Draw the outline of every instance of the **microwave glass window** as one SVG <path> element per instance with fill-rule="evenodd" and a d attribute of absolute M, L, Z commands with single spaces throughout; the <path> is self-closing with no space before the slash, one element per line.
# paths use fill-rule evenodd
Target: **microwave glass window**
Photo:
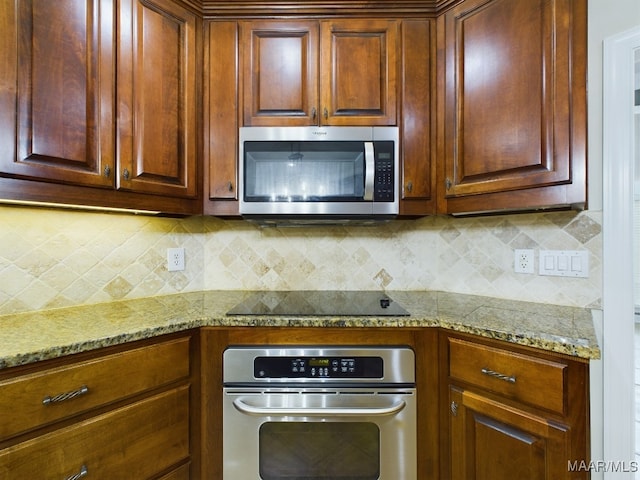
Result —
<path fill-rule="evenodd" d="M 261 425 L 259 433 L 259 460 L 260 478 L 264 480 L 289 480 L 294 479 L 317 480 L 377 480 L 380 475 L 380 432 L 377 424 L 366 422 L 268 422 Z"/>
<path fill-rule="evenodd" d="M 250 202 L 280 202 L 353 201 L 362 200 L 364 193 L 365 169 L 364 146 L 363 142 L 245 142 L 244 174 L 245 178 L 244 200 Z"/>

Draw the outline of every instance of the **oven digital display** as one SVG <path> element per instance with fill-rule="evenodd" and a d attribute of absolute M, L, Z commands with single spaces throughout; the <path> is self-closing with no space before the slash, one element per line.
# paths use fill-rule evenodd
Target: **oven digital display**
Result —
<path fill-rule="evenodd" d="M 254 362 L 254 378 L 365 378 L 378 379 L 383 378 L 383 361 L 381 357 L 292 357 L 285 356 L 281 357 L 255 357 Z"/>
<path fill-rule="evenodd" d="M 313 358 L 308 361 L 309 366 L 314 367 L 326 367 L 330 365 L 330 359 L 328 358 Z"/>

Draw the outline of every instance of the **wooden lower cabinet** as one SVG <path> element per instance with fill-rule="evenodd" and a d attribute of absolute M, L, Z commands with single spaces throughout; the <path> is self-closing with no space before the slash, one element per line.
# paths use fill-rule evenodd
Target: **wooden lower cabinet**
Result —
<path fill-rule="evenodd" d="M 86 478 L 128 478 L 157 480 L 222 479 L 222 353 L 230 345 L 408 345 L 416 354 L 418 478 L 446 480 L 571 480 L 588 478 L 588 472 L 571 472 L 571 465 L 589 462 L 589 398 L 588 361 L 471 335 L 432 328 L 204 327 L 194 330 L 0 371 L 0 412 L 12 411 L 3 417 L 0 433 L 0 478 L 78 479 L 86 471 Z M 55 392 L 75 392 L 76 385 L 87 385 L 89 391 L 43 407 L 43 399 L 56 397 Z"/>
<path fill-rule="evenodd" d="M 198 353 L 199 337 L 198 331 L 189 331 L 31 364 L 0 371 L 0 425 L 0 479 L 15 479 L 35 478 L 57 480 L 87 478 L 112 479 L 148 479 L 181 480 L 199 477 L 200 430 L 199 425 L 200 370 Z"/>
<path fill-rule="evenodd" d="M 562 480 L 586 478 L 587 472 L 573 472 L 570 466 L 576 462 L 589 462 L 588 442 L 588 363 L 568 357 L 530 349 L 522 349 L 506 343 L 468 336 L 442 334 L 440 343 L 441 389 L 441 454 L 442 478 L 454 480 L 509 480 L 517 478 L 531 480 Z"/>
<path fill-rule="evenodd" d="M 16 445 L 0 452 L 0 478 L 25 478 L 53 479 L 69 478 L 86 470 L 88 478 L 128 478 L 143 479 L 150 478 L 180 462 L 189 460 L 189 386 L 182 386 L 73 425 Z"/>
<path fill-rule="evenodd" d="M 568 473 L 569 443 L 569 429 L 566 425 L 552 423 L 542 416 L 527 413 L 470 391 L 462 390 L 452 386 L 450 390 L 451 469 L 451 480 L 475 479 L 480 480 L 503 480 L 522 479 L 535 480 L 567 478 Z"/>

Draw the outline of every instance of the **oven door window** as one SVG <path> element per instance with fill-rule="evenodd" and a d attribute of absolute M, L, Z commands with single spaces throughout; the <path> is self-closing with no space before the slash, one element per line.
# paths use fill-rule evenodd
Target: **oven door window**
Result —
<path fill-rule="evenodd" d="M 377 480 L 380 475 L 380 432 L 377 424 L 366 422 L 269 422 L 261 425 L 259 435 L 259 460 L 260 478 L 264 480 Z"/>
<path fill-rule="evenodd" d="M 363 201 L 365 187 L 365 169 L 364 142 L 245 142 L 244 174 L 245 178 L 244 201 L 249 202 L 300 202 Z"/>

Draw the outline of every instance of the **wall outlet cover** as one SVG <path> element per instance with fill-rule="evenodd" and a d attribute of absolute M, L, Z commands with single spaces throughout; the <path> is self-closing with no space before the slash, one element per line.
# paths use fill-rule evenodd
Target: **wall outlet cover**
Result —
<path fill-rule="evenodd" d="M 514 271 L 517 273 L 535 273 L 534 256 L 534 249 L 516 249 L 514 259 Z"/>
<path fill-rule="evenodd" d="M 185 250 L 182 246 L 177 248 L 167 248 L 167 267 L 168 271 L 183 271 L 185 268 Z"/>

